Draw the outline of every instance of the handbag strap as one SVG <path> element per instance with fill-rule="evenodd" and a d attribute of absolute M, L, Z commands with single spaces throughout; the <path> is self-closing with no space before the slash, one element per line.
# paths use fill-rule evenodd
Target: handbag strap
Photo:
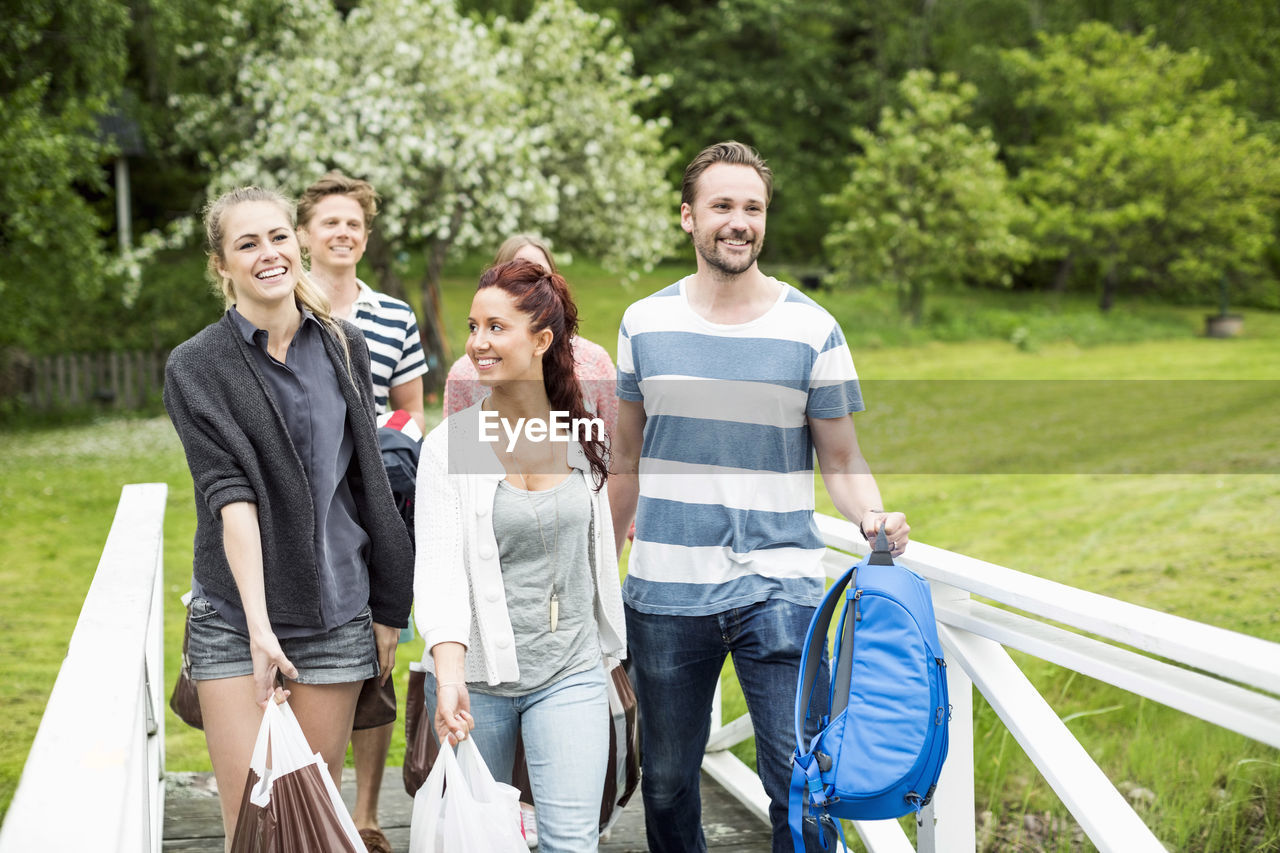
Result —
<path fill-rule="evenodd" d="M 842 593 L 856 576 L 858 565 L 851 568 L 828 590 L 812 620 L 804 643 L 800 665 L 801 676 L 798 682 L 795 704 L 795 733 L 797 748 L 802 755 L 808 750 L 804 740 L 804 722 L 807 717 L 818 670 L 822 660 L 822 653 L 826 646 L 828 629 L 836 607 L 842 600 Z"/>

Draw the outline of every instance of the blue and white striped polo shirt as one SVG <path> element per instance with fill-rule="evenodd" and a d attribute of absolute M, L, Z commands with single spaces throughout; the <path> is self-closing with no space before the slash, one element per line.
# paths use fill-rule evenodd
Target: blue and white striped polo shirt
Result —
<path fill-rule="evenodd" d="M 627 604 L 643 612 L 676 615 L 708 615 L 773 598 L 816 606 L 824 589 L 823 544 L 814 521 L 814 449 L 806 418 L 839 418 L 864 408 L 853 361 L 841 330 L 829 312 L 790 285 L 781 284 L 779 300 L 761 317 L 740 325 L 717 325 L 702 318 L 687 304 L 685 279 L 631 305 L 623 316 L 618 345 L 618 395 L 623 400 L 643 402 L 646 416 L 641 456 L 636 531 L 623 592 Z"/>
<path fill-rule="evenodd" d="M 358 281 L 360 291 L 352 307 L 352 322 L 362 330 L 369 352 L 376 414 L 384 414 L 388 409 L 389 389 L 425 374 L 429 370 L 425 360 L 416 318 L 411 307 L 403 301 L 375 291 L 362 281 Z"/>

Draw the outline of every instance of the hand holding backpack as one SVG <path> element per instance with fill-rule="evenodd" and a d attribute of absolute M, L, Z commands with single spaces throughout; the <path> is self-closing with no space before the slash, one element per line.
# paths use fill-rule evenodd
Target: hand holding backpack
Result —
<path fill-rule="evenodd" d="M 871 554 L 844 574 L 828 591 L 811 622 L 803 649 L 795 708 L 796 750 L 792 759 L 789 818 L 795 851 L 803 853 L 802 827 L 805 820 L 817 820 L 822 836 L 839 829 L 832 818 L 867 820 L 894 818 L 919 810 L 931 800 L 947 752 L 949 708 L 943 656 L 927 581 L 893 561 L 890 543 L 880 529 Z M 831 620 L 839 604 L 843 606 L 832 657 L 830 715 L 819 719 L 820 732 L 805 744 L 804 727 Z"/>

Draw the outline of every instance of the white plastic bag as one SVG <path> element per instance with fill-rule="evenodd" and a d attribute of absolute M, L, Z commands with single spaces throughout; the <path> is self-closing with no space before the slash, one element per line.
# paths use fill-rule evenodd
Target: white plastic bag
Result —
<path fill-rule="evenodd" d="M 457 746 L 457 753 L 443 743 L 433 768 L 415 797 L 410 833 L 409 853 L 527 853 L 528 848 L 523 838 L 518 789 L 495 780 L 483 760 L 473 738 L 469 737 Z"/>
<path fill-rule="evenodd" d="M 321 755 L 312 751 L 290 706 L 270 701 L 267 705 L 251 758 L 249 780 L 231 848 L 234 853 L 284 853 L 322 849 L 330 853 L 363 853 L 365 847 Z M 271 767 L 266 765 L 269 748 Z"/>

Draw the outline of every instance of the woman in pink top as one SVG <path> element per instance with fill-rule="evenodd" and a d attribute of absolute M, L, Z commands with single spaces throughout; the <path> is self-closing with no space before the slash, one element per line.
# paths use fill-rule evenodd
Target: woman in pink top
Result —
<path fill-rule="evenodd" d="M 575 366 L 575 373 L 583 389 L 584 401 L 589 409 L 602 419 L 608 434 L 612 435 L 617 422 L 616 371 L 608 352 L 601 346 L 575 334 L 571 341 Z M 444 407 L 444 416 L 467 408 L 487 395 L 489 390 L 478 382 L 478 374 L 470 359 L 464 355 L 455 362 L 447 374 Z M 501 245 L 491 267 L 517 259 L 523 259 L 539 265 L 549 272 L 559 273 L 548 246 L 535 236 L 520 234 L 509 238 Z"/>

